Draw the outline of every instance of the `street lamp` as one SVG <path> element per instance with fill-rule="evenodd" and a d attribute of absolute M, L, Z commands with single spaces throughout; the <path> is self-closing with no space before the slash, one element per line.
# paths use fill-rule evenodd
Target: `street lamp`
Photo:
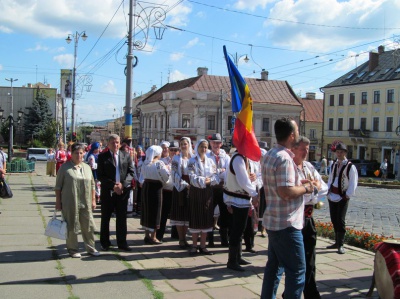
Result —
<path fill-rule="evenodd" d="M 229 53 L 229 54 L 233 59 L 235 66 L 238 67 L 238 62 L 239 64 L 240 59 L 244 57 L 244 59 L 243 59 L 245 63 L 248 63 L 250 59 L 248 58 L 247 54 L 240 55 L 239 56 L 237 52 L 234 55 Z"/>
<path fill-rule="evenodd" d="M 79 38 L 81 37 L 84 42 L 86 40 L 88 36 L 86 35 L 85 31 L 78 33 L 77 30 L 75 34 L 68 34 L 66 41 L 68 44 L 71 43 L 73 37 L 74 43 L 74 63 L 73 72 L 72 93 L 72 108 L 71 115 L 72 113 L 71 120 L 72 131 L 71 134 L 71 140 L 73 141 L 74 136 L 76 136 L 75 127 L 75 114 L 74 112 L 75 108 L 76 88 L 76 69 L 77 51 Z"/>
<path fill-rule="evenodd" d="M 11 90 L 10 94 L 11 98 L 11 108 L 9 118 L 9 136 L 8 155 L 8 162 L 12 162 L 12 158 L 13 138 L 13 127 L 14 123 L 13 114 L 13 82 L 19 81 L 17 80 L 19 79 L 9 78 L 5 78 L 5 80 L 10 82 L 11 84 Z"/>
<path fill-rule="evenodd" d="M 136 8 L 137 0 L 130 0 L 129 22 L 128 43 L 127 41 L 128 48 L 126 72 L 126 87 L 125 132 L 125 139 L 132 139 L 132 95 L 133 85 L 132 81 L 133 75 L 133 67 L 136 66 L 137 62 L 133 66 L 133 48 L 141 50 L 146 46 L 149 35 L 149 29 L 153 27 L 156 38 L 157 39 L 161 40 L 166 26 L 163 23 L 166 17 L 166 12 L 161 6 L 152 6 L 142 7 L 140 3 L 138 3 L 141 10 L 137 15 L 136 12 Z M 142 35 L 143 37 L 133 42 L 134 25 L 137 32 L 135 36 Z M 133 15 L 136 19 L 136 23 L 133 22 Z"/>

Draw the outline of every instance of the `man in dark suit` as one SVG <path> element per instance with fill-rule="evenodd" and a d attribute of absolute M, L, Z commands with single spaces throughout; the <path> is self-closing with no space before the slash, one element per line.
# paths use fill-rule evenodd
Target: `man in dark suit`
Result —
<path fill-rule="evenodd" d="M 115 134 L 111 134 L 108 139 L 108 151 L 99 154 L 97 171 L 99 179 L 101 183 L 101 222 L 100 241 L 102 249 L 106 251 L 111 246 L 109 228 L 109 224 L 112 213 L 115 211 L 116 215 L 116 234 L 118 249 L 126 251 L 132 251 L 128 245 L 126 240 L 127 232 L 127 203 L 132 180 L 134 176 L 134 168 L 129 152 L 119 151 L 120 143 L 120 137 Z"/>

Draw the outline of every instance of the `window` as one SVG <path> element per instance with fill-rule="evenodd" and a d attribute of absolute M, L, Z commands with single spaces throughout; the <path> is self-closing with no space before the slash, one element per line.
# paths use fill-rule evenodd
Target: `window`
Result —
<path fill-rule="evenodd" d="M 154 128 L 157 128 L 157 116 L 155 116 L 154 119 Z"/>
<path fill-rule="evenodd" d="M 162 114 L 160 122 L 160 128 L 163 129 L 164 127 L 164 117 Z"/>
<path fill-rule="evenodd" d="M 310 129 L 310 138 L 311 140 L 315 140 L 316 138 L 316 129 Z"/>
<path fill-rule="evenodd" d="M 270 130 L 270 119 L 268 118 L 263 118 L 262 123 L 262 131 L 264 132 L 268 132 L 269 134 Z"/>
<path fill-rule="evenodd" d="M 233 117 L 234 116 L 228 116 L 227 129 L 230 130 L 232 129 L 234 124 L 232 123 Z"/>
<path fill-rule="evenodd" d="M 372 130 L 375 132 L 378 132 L 379 130 L 379 117 L 374 117 L 373 120 L 373 126 Z"/>
<path fill-rule="evenodd" d="M 374 91 L 374 101 L 375 105 L 376 103 L 380 103 L 380 91 Z"/>
<path fill-rule="evenodd" d="M 334 106 L 334 95 L 330 95 L 329 106 Z"/>
<path fill-rule="evenodd" d="M 207 129 L 210 130 L 215 130 L 215 115 L 208 115 L 207 118 Z"/>
<path fill-rule="evenodd" d="M 387 91 L 387 103 L 394 103 L 394 89 L 390 89 L 388 90 Z"/>
<path fill-rule="evenodd" d="M 361 95 L 361 104 L 367 104 L 367 92 L 362 92 Z"/>
<path fill-rule="evenodd" d="M 343 131 L 343 118 L 338 118 L 338 131 Z"/>
<path fill-rule="evenodd" d="M 329 130 L 333 131 L 334 119 L 333 118 L 329 118 L 328 123 L 328 130 Z"/>
<path fill-rule="evenodd" d="M 191 120 L 190 118 L 190 114 L 182 114 L 182 128 L 190 128 L 190 124 Z"/>
<path fill-rule="evenodd" d="M 151 117 L 149 117 L 148 120 L 148 128 L 151 128 Z"/>
<path fill-rule="evenodd" d="M 337 105 L 342 106 L 344 105 L 344 94 L 339 94 L 339 104 Z"/>
<path fill-rule="evenodd" d="M 360 118 L 360 129 L 362 130 L 366 130 L 366 118 Z"/>
<path fill-rule="evenodd" d="M 355 105 L 355 93 L 350 93 L 349 98 L 349 105 Z"/>
<path fill-rule="evenodd" d="M 393 117 L 387 117 L 386 120 L 386 132 L 392 132 L 393 130 Z"/>
<path fill-rule="evenodd" d="M 354 130 L 354 118 L 349 118 L 349 122 L 348 127 L 349 130 Z"/>
<path fill-rule="evenodd" d="M 357 78 L 360 78 L 365 75 L 363 74 L 366 74 L 366 71 L 364 71 L 360 73 L 357 75 Z"/>

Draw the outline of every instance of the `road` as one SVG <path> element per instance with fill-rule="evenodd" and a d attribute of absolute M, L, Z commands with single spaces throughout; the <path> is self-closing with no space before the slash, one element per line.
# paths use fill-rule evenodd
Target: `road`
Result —
<path fill-rule="evenodd" d="M 386 236 L 392 236 L 396 238 L 400 238 L 400 190 L 396 189 L 384 189 L 369 187 L 360 187 L 357 188 L 356 197 L 352 198 L 348 210 L 346 220 L 348 227 L 359 230 Z M 325 204 L 323 208 L 314 212 L 314 218 L 324 222 L 330 222 L 329 209 L 328 204 L 325 200 Z M 36 162 L 36 171 L 43 175 L 45 171 L 46 162 Z"/>

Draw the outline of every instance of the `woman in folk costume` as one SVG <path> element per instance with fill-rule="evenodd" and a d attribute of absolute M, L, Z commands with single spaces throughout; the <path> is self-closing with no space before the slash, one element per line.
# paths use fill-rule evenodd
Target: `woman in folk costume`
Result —
<path fill-rule="evenodd" d="M 142 185 L 142 211 L 140 223 L 145 230 L 146 231 L 144 240 L 146 244 L 162 244 L 156 237 L 156 231 L 160 225 L 162 202 L 162 195 L 163 185 L 168 181 L 170 174 L 164 162 L 160 160 L 162 151 L 160 146 L 153 145 L 148 148 L 146 152 L 146 159 L 142 167 L 139 181 Z"/>
<path fill-rule="evenodd" d="M 188 172 L 188 163 L 193 154 L 191 140 L 187 137 L 182 137 L 179 142 L 180 148 L 180 154 L 174 156 L 171 166 L 171 178 L 173 181 L 174 186 L 173 190 L 171 207 L 170 222 L 172 226 L 176 226 L 179 238 L 179 245 L 181 249 L 184 249 L 191 246 L 186 242 L 186 235 L 189 223 L 189 208 L 188 193 L 190 186 Z"/>
<path fill-rule="evenodd" d="M 67 161 L 67 153 L 65 150 L 65 148 L 64 143 L 59 143 L 58 145 L 58 149 L 56 153 L 55 160 L 56 158 L 56 173 L 57 175 L 59 168 L 60 170 L 61 165 Z"/>
<path fill-rule="evenodd" d="M 199 251 L 201 254 L 211 255 L 213 254 L 206 249 L 206 243 L 207 233 L 213 231 L 214 221 L 214 210 L 212 188 L 211 186 L 218 185 L 220 180 L 214 160 L 206 156 L 208 145 L 208 140 L 202 139 L 198 141 L 195 150 L 195 156 L 190 159 L 188 167 L 190 180 L 189 205 L 189 228 L 192 234 L 192 238 L 193 244 L 189 254 L 194 255 Z M 200 245 L 197 249 L 197 242 L 200 233 Z"/>
<path fill-rule="evenodd" d="M 139 144 L 136 148 L 137 156 L 137 160 L 135 164 L 135 168 L 137 177 L 140 178 L 141 170 L 141 169 L 146 157 L 142 146 L 140 145 Z M 136 188 L 137 188 L 137 192 L 136 197 L 137 195 L 136 202 L 136 211 L 135 211 L 139 216 L 141 212 L 141 195 L 142 187 L 140 186 L 139 181 L 137 181 Z"/>
<path fill-rule="evenodd" d="M 98 157 L 100 150 L 100 143 L 96 142 L 95 142 L 91 144 L 90 149 L 86 156 L 86 162 L 88 163 L 92 170 L 93 177 L 95 181 L 95 192 L 96 200 L 97 204 L 99 204 L 100 198 L 100 182 L 97 177 L 97 163 Z"/>

